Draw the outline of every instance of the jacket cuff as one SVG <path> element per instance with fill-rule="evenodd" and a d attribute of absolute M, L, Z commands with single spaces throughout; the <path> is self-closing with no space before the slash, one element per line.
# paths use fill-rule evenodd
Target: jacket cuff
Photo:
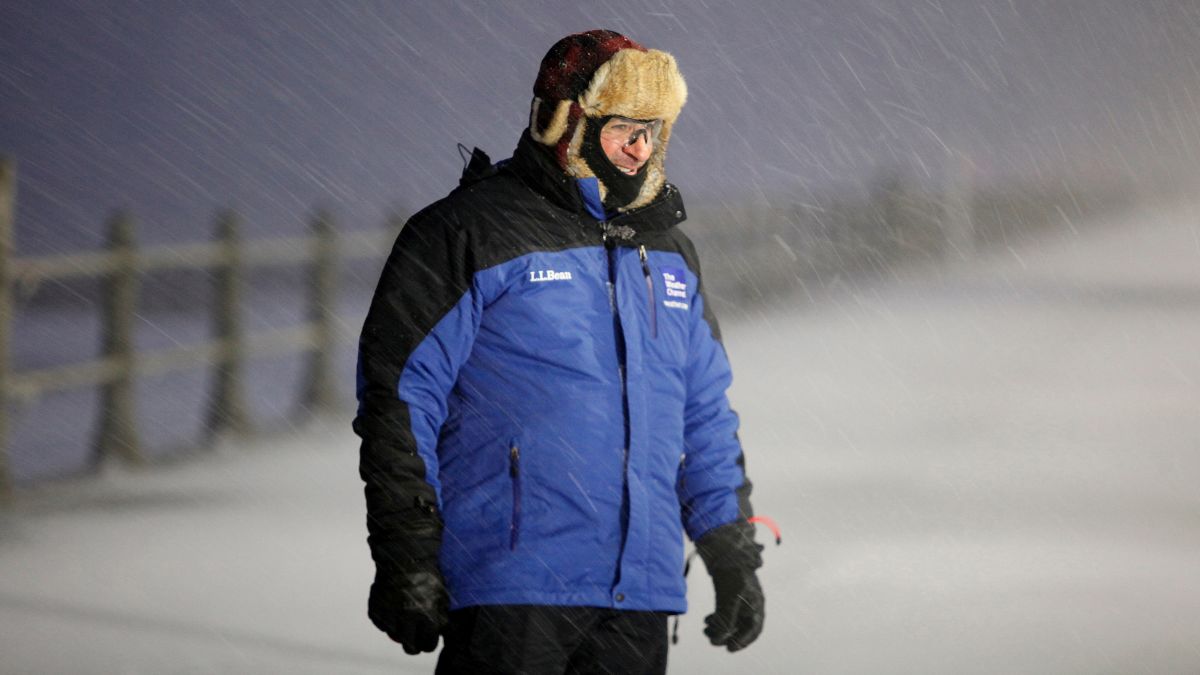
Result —
<path fill-rule="evenodd" d="M 710 573 L 727 570 L 755 570 L 762 566 L 761 552 L 763 547 L 754 541 L 755 530 L 753 525 L 744 519 L 739 520 L 714 528 L 702 536 L 696 543 L 696 549 Z"/>

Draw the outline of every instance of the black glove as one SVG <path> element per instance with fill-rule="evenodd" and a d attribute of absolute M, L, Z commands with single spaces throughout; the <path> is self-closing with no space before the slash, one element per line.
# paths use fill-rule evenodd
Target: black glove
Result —
<path fill-rule="evenodd" d="M 712 578 L 716 595 L 716 608 L 714 613 L 705 618 L 705 632 L 714 646 L 725 646 L 731 653 L 750 645 L 762 631 L 765 613 L 765 599 L 755 571 L 762 565 L 761 554 L 762 546 L 754 542 L 754 526 L 743 519 L 711 530 L 696 542 L 696 547 Z"/>
<path fill-rule="evenodd" d="M 376 575 L 370 591 L 367 615 L 377 627 L 411 654 L 436 651 L 439 635 L 448 621 L 449 599 L 438 564 L 443 524 L 437 511 L 434 490 L 424 481 L 425 465 L 416 454 L 398 453 L 382 445 L 363 440 L 360 474 L 364 480 L 368 515 L 367 524 L 371 553 L 376 565 Z M 356 431 L 361 431 L 356 419 Z"/>
<path fill-rule="evenodd" d="M 435 568 L 425 571 L 389 572 L 378 570 L 370 592 L 368 614 L 373 623 L 393 640 L 402 645 L 406 653 L 411 654 L 434 651 L 437 647 L 439 635 L 448 621 L 448 597 L 440 573 Z"/>

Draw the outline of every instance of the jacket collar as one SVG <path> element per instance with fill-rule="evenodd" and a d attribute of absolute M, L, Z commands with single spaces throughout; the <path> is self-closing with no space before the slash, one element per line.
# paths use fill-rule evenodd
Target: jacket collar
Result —
<path fill-rule="evenodd" d="M 667 182 L 656 198 L 647 205 L 631 211 L 618 214 L 606 221 L 595 218 L 582 195 L 578 180 L 565 174 L 551 155 L 539 148 L 526 130 L 522 135 L 512 158 L 503 164 L 502 170 L 509 170 L 531 189 L 555 205 L 585 219 L 608 223 L 606 229 L 630 228 L 634 232 L 640 234 L 667 230 L 685 220 L 686 215 L 679 189 Z"/>

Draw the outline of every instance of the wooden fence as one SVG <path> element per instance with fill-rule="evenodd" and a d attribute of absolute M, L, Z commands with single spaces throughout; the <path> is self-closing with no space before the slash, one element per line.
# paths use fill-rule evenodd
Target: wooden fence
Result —
<path fill-rule="evenodd" d="M 133 220 L 127 213 L 118 213 L 109 220 L 107 251 L 28 258 L 13 257 L 13 235 L 16 195 L 16 162 L 0 157 L 0 494 L 10 494 L 13 479 L 8 458 L 9 402 L 34 400 L 49 392 L 92 386 L 102 386 L 99 424 L 94 446 L 97 460 L 116 456 L 135 463 L 145 461 L 136 420 L 134 385 L 139 378 L 207 366 L 216 368 L 215 385 L 210 395 L 206 430 L 209 435 L 247 430 L 251 425 L 243 391 L 245 367 L 249 359 L 308 351 L 309 359 L 304 402 L 314 412 L 338 408 L 332 370 L 333 349 L 352 338 L 336 331 L 336 288 L 340 263 L 347 259 L 380 258 L 390 247 L 395 231 L 338 235 L 327 213 L 316 214 L 310 236 L 241 240 L 237 215 L 227 211 L 218 216 L 215 242 L 139 248 Z M 98 359 L 24 372 L 12 371 L 9 351 L 17 290 L 25 284 L 81 278 L 101 278 L 107 281 L 102 319 L 103 353 Z M 214 340 L 178 348 L 141 352 L 135 349 L 134 326 L 141 291 L 140 278 L 147 272 L 184 269 L 210 269 L 217 282 L 213 310 Z M 244 274 L 250 268 L 308 265 L 309 275 L 307 322 L 288 328 L 248 333 L 240 322 Z"/>

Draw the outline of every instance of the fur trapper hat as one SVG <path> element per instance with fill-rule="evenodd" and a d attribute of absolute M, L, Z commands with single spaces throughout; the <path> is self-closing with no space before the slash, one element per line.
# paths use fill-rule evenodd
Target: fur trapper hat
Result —
<path fill-rule="evenodd" d="M 650 157 L 643 168 L 646 178 L 636 198 L 620 210 L 634 209 L 651 202 L 665 183 L 664 160 L 672 126 L 686 101 L 687 87 L 673 57 L 668 53 L 646 48 L 623 35 L 609 30 L 594 30 L 567 36 L 552 46 L 542 61 L 533 90 L 529 130 L 532 138 L 552 150 L 559 164 L 568 175 L 578 178 L 595 176 L 580 153 L 585 129 L 589 121 L 613 115 L 642 120 L 661 119 L 663 125 Z M 601 180 L 602 197 L 606 189 Z"/>

